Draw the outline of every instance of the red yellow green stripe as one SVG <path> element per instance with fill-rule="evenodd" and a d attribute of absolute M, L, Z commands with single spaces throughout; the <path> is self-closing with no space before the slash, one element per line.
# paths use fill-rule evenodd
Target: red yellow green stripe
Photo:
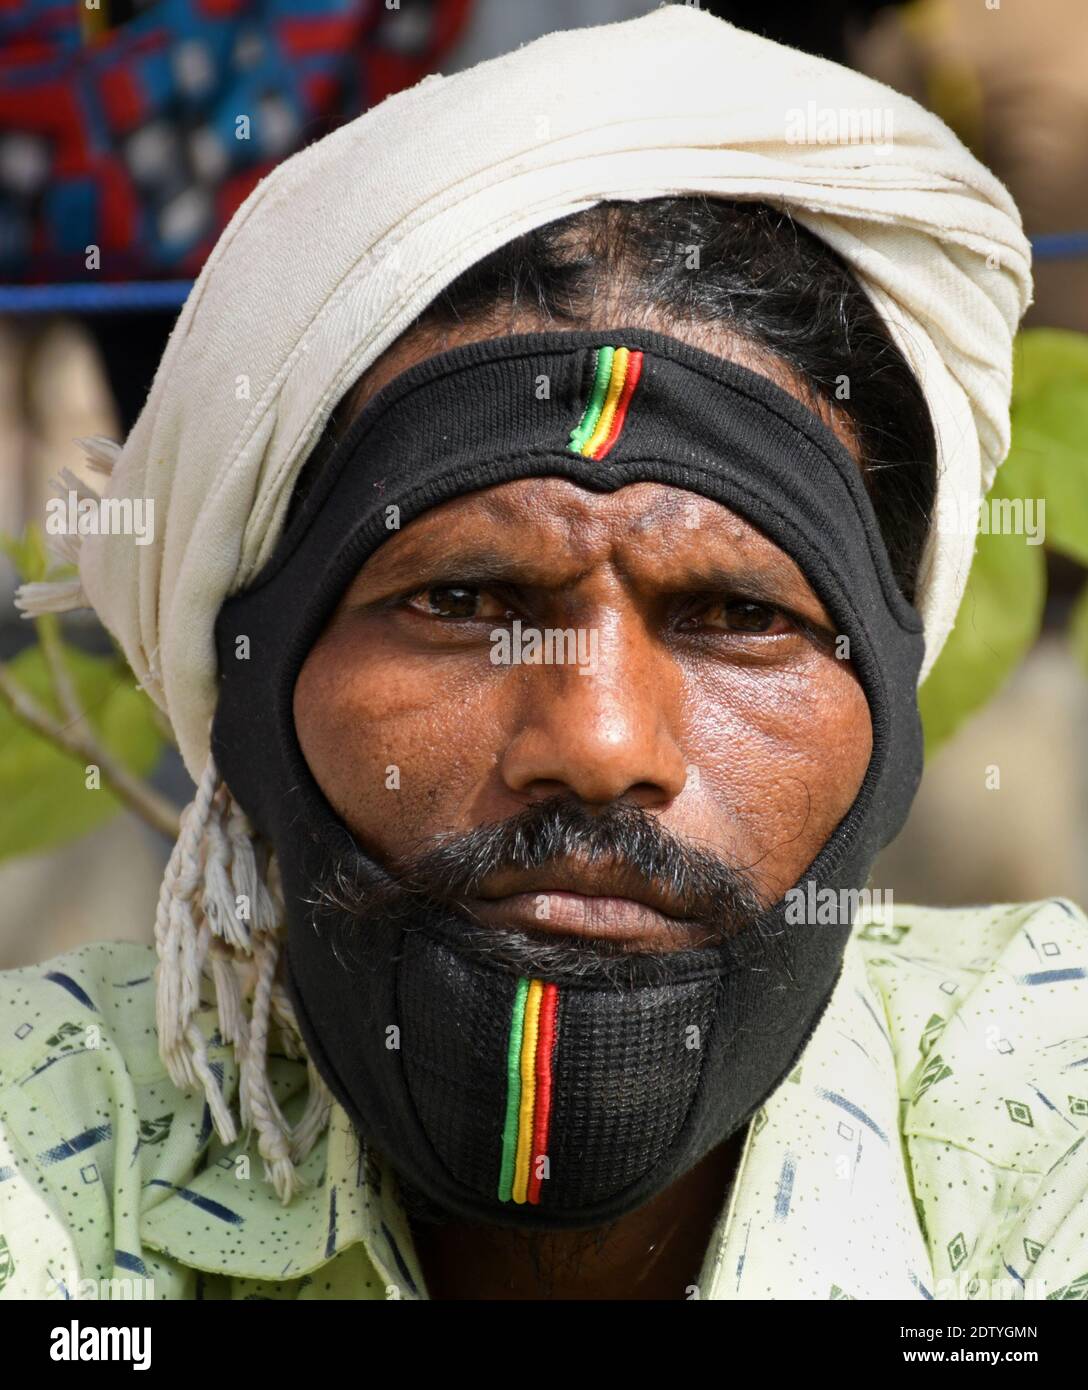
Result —
<path fill-rule="evenodd" d="M 547 1155 L 553 1084 L 552 1062 L 557 1032 L 558 988 L 553 984 L 520 979 L 513 1002 L 507 1050 L 507 1091 L 498 1195 L 500 1201 L 539 1204 L 543 1171 L 538 1159 Z"/>
<path fill-rule="evenodd" d="M 538 1159 L 547 1155 L 553 1088 L 552 1060 L 554 1055 L 558 1002 L 558 988 L 553 984 L 545 984 L 541 1001 L 536 1059 L 537 1072 L 532 1153 L 532 1167 L 529 1177 L 527 1196 L 531 1204 L 539 1204 L 543 1177 Z"/>
<path fill-rule="evenodd" d="M 634 391 L 641 374 L 643 356 L 642 352 L 621 347 L 603 346 L 597 350 L 593 382 L 589 399 L 578 424 L 570 435 L 568 450 L 593 459 L 604 458 L 620 436 Z"/>
<path fill-rule="evenodd" d="M 521 1087 L 513 1189 L 513 1199 L 517 1204 L 526 1202 L 533 1135 L 533 1119 L 536 1095 L 535 1055 L 538 1038 L 540 1001 L 542 990 L 542 982 L 535 980 L 530 984 L 525 1004 L 523 1036 L 520 1060 Z"/>
<path fill-rule="evenodd" d="M 518 984 L 513 1006 L 507 1056 L 507 1101 L 503 1137 L 503 1150 L 498 1195 L 500 1201 L 511 1201 L 517 1143 L 520 1099 L 520 1057 L 523 1033 L 524 1007 L 528 992 L 529 980 L 521 979 Z"/>

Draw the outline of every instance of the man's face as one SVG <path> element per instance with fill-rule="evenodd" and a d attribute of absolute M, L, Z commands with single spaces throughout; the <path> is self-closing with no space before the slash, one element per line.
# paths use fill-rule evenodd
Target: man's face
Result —
<path fill-rule="evenodd" d="M 794 562 L 739 515 L 694 493 L 649 482 L 607 494 L 592 493 L 560 478 L 516 481 L 447 502 L 395 532 L 362 567 L 300 671 L 293 709 L 302 750 L 324 795 L 368 852 L 394 870 L 435 839 L 506 822 L 535 803 L 563 796 L 596 813 L 621 803 L 640 807 L 680 841 L 747 871 L 766 906 L 795 884 L 856 797 L 871 754 L 868 702 L 849 663 L 836 656 L 836 627 Z M 684 932 L 660 892 L 631 872 L 574 858 L 531 870 L 502 869 L 485 876 L 468 910 L 490 928 L 622 937 L 633 949 L 659 951 L 702 942 Z M 531 631 L 574 630 L 579 645 L 551 649 L 582 657 L 537 664 L 513 661 Z"/>

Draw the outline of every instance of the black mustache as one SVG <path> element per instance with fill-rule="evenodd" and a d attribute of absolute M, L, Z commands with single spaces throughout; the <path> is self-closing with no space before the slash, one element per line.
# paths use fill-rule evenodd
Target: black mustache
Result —
<path fill-rule="evenodd" d="M 700 948 L 670 954 L 631 951 L 615 940 L 553 937 L 546 941 L 527 933 L 484 927 L 471 922 L 465 899 L 474 898 L 487 876 L 505 869 L 536 870 L 562 860 L 605 861 L 634 884 L 643 884 L 681 905 L 686 924 L 701 926 L 710 945 L 749 936 L 776 955 L 780 942 L 764 923 L 765 909 L 750 873 L 668 832 L 654 815 L 633 804 L 617 802 L 595 813 L 574 797 L 560 795 L 530 805 L 506 821 L 422 841 L 396 870 L 376 876 L 347 854 L 330 863 L 311 900 L 316 926 L 327 920 L 352 954 L 362 953 L 362 941 L 345 942 L 341 929 L 381 918 L 414 926 L 455 915 L 464 921 L 458 947 L 477 956 L 557 978 L 600 976 L 614 983 L 632 983 L 658 975 L 667 978 L 703 952 Z"/>
<path fill-rule="evenodd" d="M 556 796 L 529 806 L 505 822 L 446 837 L 418 855 L 399 876 L 401 890 L 449 903 L 477 895 L 486 877 L 504 869 L 535 870 L 572 857 L 591 862 L 604 861 L 649 889 L 656 887 L 681 905 L 684 917 L 710 926 L 758 915 L 763 909 L 754 883 L 747 874 L 706 851 L 688 845 L 664 828 L 653 815 L 631 803 L 615 803 L 599 813 L 592 813 L 581 802 L 567 796 Z"/>

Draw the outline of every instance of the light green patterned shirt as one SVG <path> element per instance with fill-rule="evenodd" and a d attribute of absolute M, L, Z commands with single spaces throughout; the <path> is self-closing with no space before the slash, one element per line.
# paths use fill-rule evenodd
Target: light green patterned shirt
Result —
<path fill-rule="evenodd" d="M 1088 1299 L 1088 918 L 1066 901 L 946 911 L 897 907 L 893 926 L 859 917 L 832 1002 L 797 1066 L 750 1123 L 739 1167 L 706 1252 L 696 1294 L 705 1299 Z M 392 1172 L 361 1151 L 341 1109 L 303 1169 L 310 1187 L 284 1209 L 265 1180 L 255 1138 L 226 1147 L 214 1135 L 203 1097 L 180 1094 L 164 1073 L 155 1039 L 152 948 L 102 942 L 0 977 L 0 1299 L 88 1297 L 421 1299 L 428 1296 Z M 277 1097 L 292 1122 L 299 1117 L 306 1072 L 302 1063 L 277 1055 L 270 1066 Z M 228 1097 L 237 1094 L 237 1070 L 208 1006 L 198 1017 Z"/>

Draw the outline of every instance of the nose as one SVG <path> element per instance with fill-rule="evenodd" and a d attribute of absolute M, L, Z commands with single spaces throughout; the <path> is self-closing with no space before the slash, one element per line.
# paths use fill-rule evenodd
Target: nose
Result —
<path fill-rule="evenodd" d="M 573 664 L 528 666 L 510 676 L 522 681 L 521 719 L 499 762 L 504 783 L 515 793 L 535 800 L 558 794 L 573 794 L 586 803 L 602 806 L 622 798 L 646 808 L 666 807 L 683 789 L 687 779 L 686 761 L 678 740 L 681 720 L 683 675 L 676 662 L 635 623 L 619 622 L 598 627 L 595 671 L 586 673 Z"/>

